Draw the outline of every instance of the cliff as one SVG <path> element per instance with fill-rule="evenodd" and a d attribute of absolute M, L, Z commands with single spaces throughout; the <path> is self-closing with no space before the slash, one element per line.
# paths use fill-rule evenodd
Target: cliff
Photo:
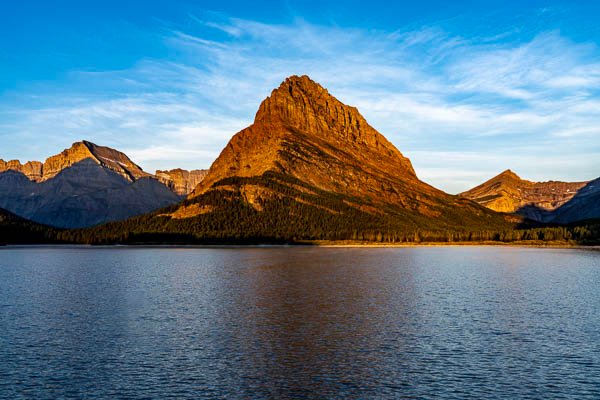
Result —
<path fill-rule="evenodd" d="M 167 170 L 169 171 L 157 170 L 155 174 L 158 180 L 164 184 L 177 194 L 182 195 L 187 195 L 193 191 L 196 187 L 206 176 L 208 172 L 207 170 L 193 170 L 189 171 L 181 169 Z"/>

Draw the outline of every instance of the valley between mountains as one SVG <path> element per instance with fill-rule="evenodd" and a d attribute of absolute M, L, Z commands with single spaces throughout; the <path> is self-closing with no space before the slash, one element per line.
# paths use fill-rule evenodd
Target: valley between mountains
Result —
<path fill-rule="evenodd" d="M 293 76 L 288 78 L 262 102 L 251 125 L 234 135 L 208 170 L 180 170 L 145 172 L 122 152 L 86 141 L 80 142 L 43 162 L 0 161 L 0 243 L 287 243 L 348 240 L 366 242 L 421 242 L 557 240 L 573 243 L 594 243 L 599 239 L 600 199 L 600 180 L 585 182 L 532 182 L 524 180 L 509 170 L 460 195 L 450 195 L 420 180 L 409 159 L 366 121 L 356 108 L 344 104 L 307 76 Z"/>

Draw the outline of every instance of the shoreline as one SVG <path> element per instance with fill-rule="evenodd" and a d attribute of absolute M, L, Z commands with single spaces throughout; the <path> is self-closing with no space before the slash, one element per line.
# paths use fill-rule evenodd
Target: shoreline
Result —
<path fill-rule="evenodd" d="M 201 249 L 254 248 L 293 248 L 297 247 L 316 248 L 408 248 L 431 247 L 513 247 L 546 249 L 580 249 L 600 251 L 600 245 L 583 245 L 564 242 L 545 242 L 535 241 L 501 242 L 490 241 L 476 242 L 415 242 L 393 243 L 382 243 L 347 241 L 304 241 L 295 243 L 281 244 L 165 244 L 111 244 L 103 245 L 81 244 L 12 244 L 0 245 L 0 250 L 5 249 L 51 248 L 56 249 L 64 248 L 89 249 L 129 249 L 136 248 L 140 249 L 149 248 L 174 248 L 190 249 L 197 248 Z"/>
<path fill-rule="evenodd" d="M 390 247 L 394 248 L 411 247 L 466 247 L 470 246 L 493 247 L 518 247 L 541 248 L 560 248 L 571 249 L 576 248 L 600 250 L 600 245 L 590 245 L 572 244 L 564 242 L 547 242 L 547 243 L 535 241 L 504 242 L 485 241 L 481 242 L 420 242 L 398 243 L 370 243 L 340 242 L 318 243 L 311 244 L 317 247 L 340 247 L 357 248 L 364 247 L 383 248 Z"/>

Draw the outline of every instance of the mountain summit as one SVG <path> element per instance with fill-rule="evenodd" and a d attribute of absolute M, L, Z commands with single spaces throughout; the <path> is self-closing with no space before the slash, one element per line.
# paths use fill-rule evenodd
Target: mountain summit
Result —
<path fill-rule="evenodd" d="M 23 164 L 15 160 L 7 162 L 0 160 L 0 206 L 17 215 L 39 223 L 60 227 L 85 227 L 105 222 L 118 220 L 146 213 L 165 206 L 177 203 L 181 200 L 180 196 L 152 175 L 145 172 L 122 152 L 86 141 L 75 143 L 69 148 L 56 155 L 49 157 L 44 163 L 33 161 Z"/>
<path fill-rule="evenodd" d="M 404 173 L 409 175 L 416 176 L 409 160 L 402 155 L 386 138 L 369 125 L 356 108 L 344 104 L 334 97 L 323 87 L 306 76 L 292 76 L 284 81 L 260 106 L 255 119 L 255 124 L 272 125 L 280 124 L 286 127 L 304 132 L 309 132 L 322 139 L 338 145 L 345 146 L 360 153 L 368 149 L 377 151 L 381 157 L 391 158 L 405 169 Z"/>
<path fill-rule="evenodd" d="M 480 185 L 460 194 L 460 195 L 475 201 L 484 206 L 497 212 L 516 213 L 533 220 L 549 223 L 555 216 L 552 212 L 569 202 L 589 182 L 562 182 L 558 181 L 534 182 L 522 179 L 509 169 L 503 172 Z"/>
<path fill-rule="evenodd" d="M 262 102 L 252 125 L 234 136 L 211 167 L 207 176 L 192 194 L 192 198 L 205 192 L 216 182 L 228 177 L 254 177 L 263 175 L 267 171 L 285 174 L 321 189 L 351 195 L 363 196 L 369 190 L 373 198 L 392 200 L 397 195 L 392 188 L 394 180 L 418 183 L 414 170 L 408 158 L 404 157 L 386 138 L 369 125 L 355 107 L 347 106 L 334 97 L 323 87 L 306 76 L 293 76 L 288 78 Z"/>
<path fill-rule="evenodd" d="M 23 173 L 31 180 L 37 182 L 42 182 L 53 178 L 62 171 L 83 160 L 89 159 L 101 166 L 115 172 L 126 179 L 131 182 L 143 177 L 151 176 L 134 163 L 123 153 L 108 147 L 100 146 L 85 140 L 84 141 L 76 142 L 69 148 L 56 155 L 50 157 L 43 163 L 36 161 L 32 161 L 22 164 L 17 160 L 13 160 L 6 162 L 0 159 L 0 172 L 11 170 Z"/>
<path fill-rule="evenodd" d="M 421 229 L 472 228 L 507 225 L 503 217 L 468 200 L 447 194 L 419 180 L 409 159 L 368 123 L 356 108 L 344 104 L 307 76 L 293 76 L 288 78 L 260 105 L 253 124 L 234 135 L 210 168 L 207 175 L 181 206 L 172 212 L 160 214 L 155 218 L 166 218 L 161 231 L 191 234 L 201 237 L 339 238 L 359 238 L 359 231 L 407 232 Z M 159 224 L 151 222 L 152 230 Z"/>

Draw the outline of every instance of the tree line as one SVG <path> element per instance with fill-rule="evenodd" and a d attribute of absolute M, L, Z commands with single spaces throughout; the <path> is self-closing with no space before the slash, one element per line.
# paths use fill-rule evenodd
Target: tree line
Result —
<path fill-rule="evenodd" d="M 146 243 L 199 244 L 303 243 L 313 241 L 347 241 L 390 243 L 461 242 L 474 242 L 559 241 L 582 244 L 597 244 L 600 240 L 600 221 L 592 221 L 566 226 L 528 226 L 511 223 L 500 217 L 486 218 L 474 216 L 470 211 L 448 205 L 443 218 L 432 218 L 389 205 L 381 214 L 363 211 L 355 204 L 365 204 L 362 200 L 318 190 L 288 176 L 268 172 L 265 176 L 249 178 L 230 178 L 220 182 L 202 196 L 184 201 L 183 206 L 198 204 L 211 207 L 212 212 L 190 218 L 174 219 L 164 215 L 174 212 L 178 206 L 172 206 L 150 214 L 89 228 L 65 230 L 47 227 L 24 221 L 0 222 L 0 243 L 48 243 L 123 244 Z M 258 188 L 266 194 L 249 204 L 244 189 L 248 187 Z"/>

